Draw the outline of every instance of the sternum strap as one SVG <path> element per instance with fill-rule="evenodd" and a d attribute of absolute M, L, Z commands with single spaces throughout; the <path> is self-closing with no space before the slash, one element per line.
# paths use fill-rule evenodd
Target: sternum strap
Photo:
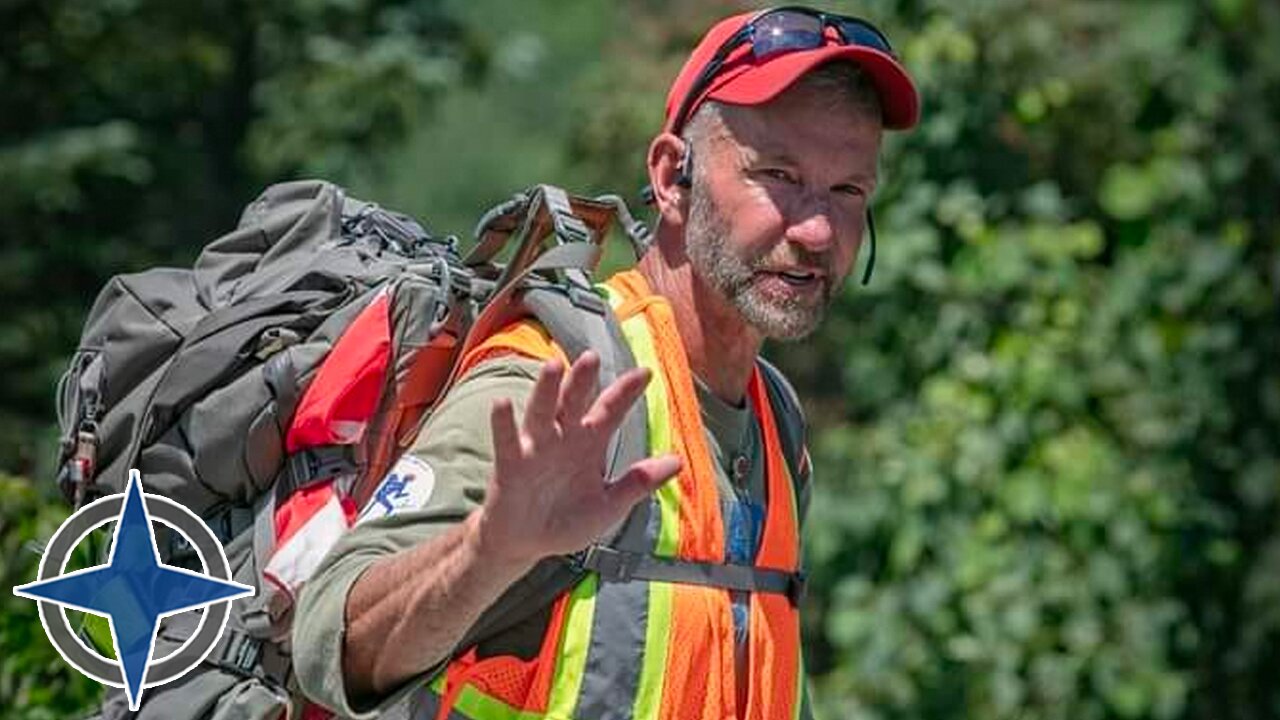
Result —
<path fill-rule="evenodd" d="M 792 572 L 739 564 L 686 561 L 620 550 L 601 545 L 594 545 L 575 556 L 574 561 L 583 569 L 596 572 L 605 582 L 626 582 L 632 580 L 660 581 L 713 587 L 744 592 L 764 592 L 786 595 L 793 605 L 797 605 L 803 596 L 806 580 L 803 572 Z"/>

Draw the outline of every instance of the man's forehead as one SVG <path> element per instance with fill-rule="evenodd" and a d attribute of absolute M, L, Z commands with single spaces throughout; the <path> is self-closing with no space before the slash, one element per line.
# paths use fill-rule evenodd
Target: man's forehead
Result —
<path fill-rule="evenodd" d="M 873 162 L 878 151 L 882 128 L 879 119 L 850 103 L 832 102 L 830 98 L 787 98 L 780 97 L 769 103 L 753 106 L 724 106 L 722 113 L 722 135 L 740 148 L 762 156 L 794 158 L 798 154 L 818 152 L 830 154 L 833 160 L 864 158 Z"/>

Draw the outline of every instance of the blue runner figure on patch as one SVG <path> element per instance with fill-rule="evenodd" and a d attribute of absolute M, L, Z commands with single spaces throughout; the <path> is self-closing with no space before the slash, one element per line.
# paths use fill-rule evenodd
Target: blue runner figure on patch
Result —
<path fill-rule="evenodd" d="M 429 465 L 413 455 L 406 455 L 400 459 L 382 481 L 360 515 L 357 524 L 425 506 L 431 497 L 435 483 L 434 471 Z"/>
<path fill-rule="evenodd" d="M 387 514 L 392 514 L 399 506 L 391 501 L 395 500 L 406 500 L 411 497 L 407 490 L 408 484 L 414 481 L 415 475 L 406 473 L 402 474 L 392 472 L 378 489 L 375 497 L 376 501 L 385 507 Z"/>

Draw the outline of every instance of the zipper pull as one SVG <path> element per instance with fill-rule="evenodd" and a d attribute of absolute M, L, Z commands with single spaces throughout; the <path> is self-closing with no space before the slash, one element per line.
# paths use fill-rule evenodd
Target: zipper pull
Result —
<path fill-rule="evenodd" d="M 70 463 L 70 478 L 74 488 L 74 507 L 78 509 L 83 505 L 90 488 L 94 483 L 94 478 L 98 439 L 96 431 L 96 424 L 91 422 L 84 422 L 77 433 L 75 451 Z"/>

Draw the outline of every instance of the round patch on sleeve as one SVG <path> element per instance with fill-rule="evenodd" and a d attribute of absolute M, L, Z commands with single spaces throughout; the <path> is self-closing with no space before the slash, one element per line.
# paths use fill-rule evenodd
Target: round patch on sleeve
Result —
<path fill-rule="evenodd" d="M 357 518 L 357 525 L 373 519 L 393 515 L 403 511 L 419 509 L 427 504 L 433 492 L 435 480 L 432 468 L 426 462 L 415 456 L 405 454 L 396 464 L 380 484 L 369 503 Z"/>

